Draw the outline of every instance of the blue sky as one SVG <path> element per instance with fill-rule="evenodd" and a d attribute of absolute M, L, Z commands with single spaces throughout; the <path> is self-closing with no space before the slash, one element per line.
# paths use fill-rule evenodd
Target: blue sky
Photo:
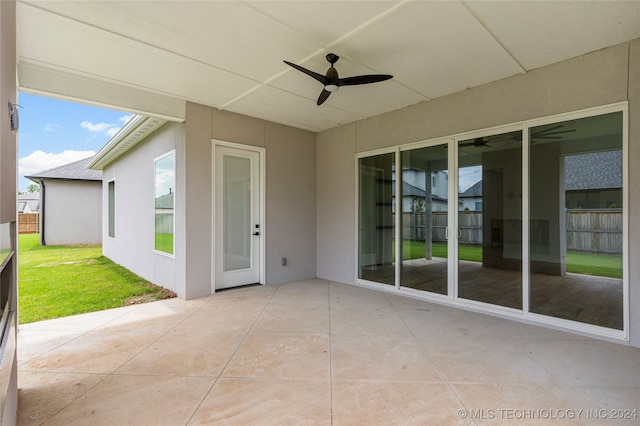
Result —
<path fill-rule="evenodd" d="M 19 111 L 20 117 L 20 125 L 18 140 L 19 190 L 23 192 L 33 182 L 23 177 L 92 156 L 115 134 L 132 115 L 124 112 L 22 93 L 19 93 L 18 104 L 22 107 Z"/>

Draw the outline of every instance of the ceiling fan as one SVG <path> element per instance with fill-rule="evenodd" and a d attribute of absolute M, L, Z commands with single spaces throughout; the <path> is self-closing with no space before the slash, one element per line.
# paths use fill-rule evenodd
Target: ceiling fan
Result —
<path fill-rule="evenodd" d="M 394 76 L 384 74 L 364 75 L 342 78 L 340 78 L 334 64 L 339 60 L 339 56 L 329 52 L 326 56 L 327 61 L 331 64 L 325 75 L 320 74 L 290 62 L 283 61 L 288 65 L 310 76 L 319 82 L 323 84 L 324 87 L 317 100 L 317 105 L 323 104 L 332 92 L 337 91 L 341 86 L 358 85 L 373 83 L 384 81 L 392 78 Z"/>

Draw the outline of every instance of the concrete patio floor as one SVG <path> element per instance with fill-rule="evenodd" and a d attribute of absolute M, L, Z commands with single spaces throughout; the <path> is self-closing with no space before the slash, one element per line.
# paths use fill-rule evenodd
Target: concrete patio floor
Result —
<path fill-rule="evenodd" d="M 640 424 L 640 350 L 620 345 L 365 289 L 318 279 L 276 286 L 258 286 L 235 289 L 191 301 L 168 300 L 23 325 L 18 335 L 19 389 L 18 425 L 186 425 L 209 424 L 258 425 L 314 424 L 373 425 L 524 424 Z"/>

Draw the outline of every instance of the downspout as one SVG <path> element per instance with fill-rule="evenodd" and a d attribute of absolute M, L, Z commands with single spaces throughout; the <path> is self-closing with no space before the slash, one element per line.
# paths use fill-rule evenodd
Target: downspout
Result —
<path fill-rule="evenodd" d="M 46 246 L 45 235 L 45 198 L 46 200 L 45 193 L 45 186 L 44 179 L 40 177 L 40 196 L 41 200 L 40 207 L 40 243 L 42 246 Z"/>

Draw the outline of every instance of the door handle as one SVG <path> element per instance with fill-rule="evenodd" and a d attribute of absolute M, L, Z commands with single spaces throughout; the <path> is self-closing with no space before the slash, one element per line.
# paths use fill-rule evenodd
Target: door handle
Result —
<path fill-rule="evenodd" d="M 460 228 L 458 228 L 458 239 L 460 239 L 462 235 L 462 232 Z"/>
<path fill-rule="evenodd" d="M 255 236 L 259 236 L 260 234 L 261 233 L 257 231 L 252 234 Z"/>

